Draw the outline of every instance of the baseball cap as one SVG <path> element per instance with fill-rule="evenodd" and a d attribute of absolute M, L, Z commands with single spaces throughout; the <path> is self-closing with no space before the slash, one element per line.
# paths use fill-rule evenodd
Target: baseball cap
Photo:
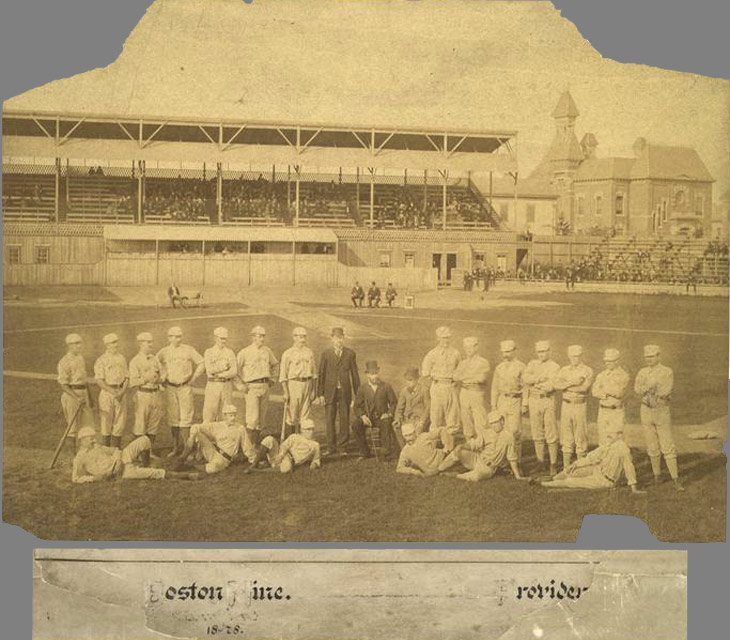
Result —
<path fill-rule="evenodd" d="M 118 342 L 118 338 L 117 334 L 113 333 L 108 333 L 110 334 L 106 334 L 103 338 L 103 343 L 106 344 L 111 344 L 117 342 Z"/>
<path fill-rule="evenodd" d="M 652 344 L 644 346 L 644 356 L 656 356 L 660 354 L 660 347 L 657 345 Z"/>
<path fill-rule="evenodd" d="M 315 426 L 314 421 L 311 419 L 303 419 L 302 421 L 301 419 L 300 427 L 302 431 L 307 430 L 314 430 Z"/>
<path fill-rule="evenodd" d="M 578 345 L 570 345 L 568 348 L 567 352 L 569 356 L 578 356 L 582 355 L 583 351 L 582 346 Z"/>
<path fill-rule="evenodd" d="M 225 404 L 222 409 L 222 413 L 225 414 L 236 414 L 238 411 L 236 406 L 232 404 Z"/>
<path fill-rule="evenodd" d="M 65 343 L 68 345 L 73 344 L 80 343 L 82 342 L 82 338 L 79 334 L 75 333 L 72 333 L 67 335 L 65 339 Z"/>
<path fill-rule="evenodd" d="M 303 327 L 296 327 L 293 331 L 292 335 L 295 336 L 307 336 L 307 330 Z"/>
<path fill-rule="evenodd" d="M 436 336 L 439 338 L 444 338 L 451 337 L 452 335 L 450 328 L 445 326 L 442 326 L 437 328 L 436 332 Z"/>
<path fill-rule="evenodd" d="M 610 348 L 605 350 L 604 355 L 604 361 L 617 361 L 620 356 L 620 352 L 616 349 Z"/>
<path fill-rule="evenodd" d="M 500 348 L 501 352 L 508 352 L 512 351 L 516 349 L 516 343 L 511 339 L 509 340 L 504 340 L 500 342 Z"/>
<path fill-rule="evenodd" d="M 535 344 L 535 348 L 536 352 L 542 352 L 547 351 L 551 349 L 551 345 L 549 341 L 545 340 L 541 340 L 543 341 L 537 341 Z"/>
<path fill-rule="evenodd" d="M 227 328 L 223 327 L 217 327 L 214 331 L 213 333 L 215 337 L 222 338 L 228 338 L 228 332 Z"/>
<path fill-rule="evenodd" d="M 504 418 L 503 414 L 499 411 L 495 410 L 488 413 L 488 423 L 491 424 L 497 422 L 498 422 Z"/>
<path fill-rule="evenodd" d="M 80 428 L 77 434 L 77 439 L 81 439 L 87 437 L 96 437 L 96 432 L 94 428 L 87 426 Z"/>
<path fill-rule="evenodd" d="M 169 327 L 167 334 L 169 336 L 181 336 L 184 334 L 183 333 L 182 329 L 178 326 L 174 326 L 170 328 Z"/>
<path fill-rule="evenodd" d="M 410 423 L 404 423 L 401 427 L 401 431 L 404 436 L 411 433 L 414 433 L 416 429 L 414 425 Z"/>
<path fill-rule="evenodd" d="M 251 329 L 250 334 L 253 335 L 266 335 L 266 331 L 265 331 L 264 327 L 260 326 L 261 325 L 256 325 Z"/>
<path fill-rule="evenodd" d="M 473 336 L 470 336 L 463 339 L 463 344 L 465 347 L 468 346 L 477 346 L 479 343 L 479 339 Z"/>
<path fill-rule="evenodd" d="M 136 338 L 138 342 L 139 341 L 142 342 L 142 341 L 151 342 L 154 340 L 152 334 L 148 332 L 143 332 L 139 334 L 138 334 Z"/>

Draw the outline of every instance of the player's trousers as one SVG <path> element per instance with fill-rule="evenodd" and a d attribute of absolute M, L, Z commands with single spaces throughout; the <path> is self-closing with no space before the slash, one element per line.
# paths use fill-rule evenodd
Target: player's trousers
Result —
<path fill-rule="evenodd" d="M 193 390 L 188 383 L 177 387 L 169 383 L 165 386 L 165 400 L 168 424 L 171 427 L 178 427 L 189 428 L 193 422 L 194 412 Z"/>
<path fill-rule="evenodd" d="M 123 395 L 121 399 L 116 398 L 106 391 L 102 390 L 99 395 L 100 428 L 102 436 L 109 436 L 122 437 L 126 424 L 128 408 L 127 395 Z"/>
<path fill-rule="evenodd" d="M 122 479 L 164 479 L 166 470 L 157 468 L 144 467 L 138 464 L 140 456 L 146 451 L 151 450 L 151 442 L 147 436 L 142 436 L 137 438 L 127 445 L 121 452 L 121 461 L 123 464 Z"/>
<path fill-rule="evenodd" d="M 203 456 L 206 461 L 205 470 L 207 474 L 215 474 L 227 469 L 231 462 L 230 457 L 225 456 L 210 437 L 200 429 L 200 425 L 193 425 L 190 432 L 190 437 L 193 438 Z"/>
<path fill-rule="evenodd" d="M 599 465 L 593 465 L 576 469 L 570 472 L 564 471 L 556 475 L 549 484 L 548 487 L 579 488 L 592 489 L 611 488 L 615 486 L 614 482 L 602 473 Z"/>
<path fill-rule="evenodd" d="M 349 440 L 350 408 L 350 400 L 342 389 L 336 389 L 333 398 L 325 406 L 327 437 L 329 452 L 332 453 L 336 452 L 338 448 L 344 450 L 347 445 Z"/>
<path fill-rule="evenodd" d="M 522 399 L 521 395 L 510 395 L 500 394 L 497 400 L 497 404 L 496 408 L 504 415 L 505 421 L 505 430 L 513 435 L 515 442 L 515 447 L 519 460 L 522 456 L 522 435 L 521 431 L 522 415 Z"/>
<path fill-rule="evenodd" d="M 650 457 L 659 456 L 661 452 L 665 459 L 672 459 L 677 457 L 677 453 L 676 448 L 671 430 L 671 419 L 670 408 L 666 406 L 651 408 L 642 403 L 640 411 L 640 415 L 647 447 L 647 452 Z"/>
<path fill-rule="evenodd" d="M 607 435 L 611 433 L 623 432 L 625 421 L 625 412 L 623 407 L 618 407 L 614 408 L 610 407 L 599 406 L 597 419 L 598 437 L 598 442 L 599 446 L 607 445 Z"/>
<path fill-rule="evenodd" d="M 81 409 L 68 435 L 74 437 L 80 428 L 85 427 L 96 428 L 93 410 L 89 407 L 86 389 L 72 389 L 71 392 L 78 400 L 71 397 L 66 393 L 62 393 L 61 402 L 62 409 L 67 425 L 71 422 L 79 407 L 79 401 L 83 400 L 87 402 Z"/>
<path fill-rule="evenodd" d="M 214 422 L 222 419 L 222 412 L 224 404 L 231 404 L 233 397 L 233 383 L 229 380 L 218 380 L 208 379 L 205 389 L 204 395 L 203 414 L 203 422 Z"/>
<path fill-rule="evenodd" d="M 268 411 L 269 402 L 270 388 L 268 381 L 263 382 L 254 382 L 246 383 L 245 406 L 245 423 L 246 429 L 253 430 L 261 430 L 264 428 Z"/>
<path fill-rule="evenodd" d="M 442 427 L 446 427 L 454 430 L 458 430 L 459 422 L 459 401 L 457 389 L 450 380 L 432 382 L 430 389 L 430 397 L 431 401 L 430 414 L 431 429 L 438 429 Z"/>
<path fill-rule="evenodd" d="M 287 406 L 286 423 L 292 425 L 299 425 L 303 419 L 310 419 L 311 415 L 311 407 L 312 393 L 314 386 L 314 381 L 311 377 L 307 379 L 291 379 L 287 381 L 289 393 L 289 400 Z"/>
<path fill-rule="evenodd" d="M 558 443 L 559 438 L 556 415 L 556 402 L 554 394 L 539 396 L 531 394 L 528 400 L 529 414 L 531 433 L 533 441 L 537 443 L 541 442 L 545 442 L 549 445 Z"/>
<path fill-rule="evenodd" d="M 477 429 L 483 429 L 487 427 L 487 403 L 484 385 L 463 385 L 459 393 L 459 405 L 463 432 L 466 439 L 474 437 L 477 433 Z"/>
<path fill-rule="evenodd" d="M 159 430 L 164 414 L 164 405 L 162 392 L 158 390 L 146 389 L 142 387 L 137 389 L 135 397 L 135 419 L 133 429 L 133 434 L 137 436 L 148 435 L 154 436 L 158 434 Z"/>
<path fill-rule="evenodd" d="M 392 422 L 390 418 L 384 420 L 371 418 L 373 429 L 379 429 L 380 443 L 384 458 L 399 454 L 399 446 L 397 440 L 393 431 Z M 360 416 L 353 416 L 351 424 L 353 433 L 357 442 L 360 455 L 367 458 L 371 455 L 371 451 L 366 432 L 368 428 L 363 422 Z"/>
<path fill-rule="evenodd" d="M 587 430 L 587 405 L 585 400 L 579 401 L 567 401 L 564 398 L 561 409 L 560 438 L 561 446 L 564 456 L 571 456 L 574 450 L 578 458 L 583 458 L 586 454 L 588 445 Z"/>
<path fill-rule="evenodd" d="M 280 450 L 280 446 L 275 437 L 269 435 L 264 438 L 260 444 L 267 449 L 267 459 L 272 468 L 278 468 L 281 473 L 287 473 L 293 470 L 297 464 L 290 452 L 286 453 L 277 465 L 277 460 Z M 301 464 L 306 461 L 302 461 Z"/>
<path fill-rule="evenodd" d="M 484 459 L 483 455 L 479 452 L 472 451 L 461 447 L 456 453 L 459 460 L 464 467 L 471 471 L 475 471 L 479 473 L 480 479 L 487 479 L 493 477 L 496 472 L 496 468 L 488 464 Z"/>

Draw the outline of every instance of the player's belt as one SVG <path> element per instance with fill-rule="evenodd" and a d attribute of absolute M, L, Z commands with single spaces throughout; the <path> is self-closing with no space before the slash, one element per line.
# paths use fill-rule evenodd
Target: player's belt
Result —
<path fill-rule="evenodd" d="M 230 379 L 216 378 L 209 377 L 207 380 L 209 382 L 228 382 L 232 381 Z"/>
<path fill-rule="evenodd" d="M 216 451 L 225 459 L 229 462 L 231 462 L 233 458 L 227 453 L 220 448 L 219 447 L 216 443 L 212 443 Z"/>
<path fill-rule="evenodd" d="M 68 387 L 74 390 L 85 390 L 87 389 L 87 385 L 85 384 L 69 384 Z"/>
<path fill-rule="evenodd" d="M 646 402 L 642 400 L 641 404 L 646 407 L 649 408 L 656 408 L 665 407 L 669 406 L 669 399 L 667 398 L 665 399 L 656 399 L 655 403 L 657 404 L 653 407 L 651 406 Z"/>
<path fill-rule="evenodd" d="M 608 409 L 622 409 L 624 408 L 623 404 L 613 405 L 604 404 L 603 402 L 600 402 L 599 405 L 601 408 Z"/>
<path fill-rule="evenodd" d="M 108 384 L 109 387 L 115 389 L 121 389 L 123 386 L 123 384 Z"/>
<path fill-rule="evenodd" d="M 454 381 L 453 380 L 452 378 L 438 378 L 434 379 L 434 383 L 448 384 L 446 383 L 450 384 Z"/>
<path fill-rule="evenodd" d="M 486 387 L 486 383 L 462 383 L 463 388 L 477 388 L 482 389 Z"/>
<path fill-rule="evenodd" d="M 546 392 L 534 390 L 530 390 L 530 396 L 532 397 L 543 398 L 552 397 L 554 394 L 554 392 Z"/>
<path fill-rule="evenodd" d="M 181 388 L 179 387 L 187 386 L 188 382 L 175 383 L 168 381 L 165 384 L 168 386 L 176 388 Z"/>
<path fill-rule="evenodd" d="M 159 387 L 138 387 L 138 391 L 145 393 L 155 393 L 159 391 Z"/>
<path fill-rule="evenodd" d="M 519 393 L 503 393 L 502 395 L 509 398 L 521 398 L 523 394 L 521 392 Z"/>
<path fill-rule="evenodd" d="M 252 380 L 245 381 L 244 380 L 245 384 L 250 384 L 267 383 L 271 380 L 269 379 L 271 378 L 265 377 L 261 378 Z"/>
<path fill-rule="evenodd" d="M 564 403 L 573 404 L 584 404 L 586 403 L 586 399 L 585 397 L 581 398 L 565 398 L 564 396 L 563 401 Z"/>
<path fill-rule="evenodd" d="M 311 375 L 310 377 L 297 377 L 289 378 L 289 381 L 293 381 L 304 382 L 308 381 L 312 379 Z"/>

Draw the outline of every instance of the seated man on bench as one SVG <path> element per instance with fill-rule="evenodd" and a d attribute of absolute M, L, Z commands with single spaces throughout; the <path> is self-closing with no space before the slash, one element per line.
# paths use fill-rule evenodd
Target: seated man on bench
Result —
<path fill-rule="evenodd" d="M 175 303 L 179 303 L 181 308 L 185 308 L 191 305 L 201 307 L 202 305 L 202 293 L 198 292 L 194 297 L 183 296 L 176 284 L 173 283 L 168 289 L 168 296 L 173 308 L 177 308 Z"/>

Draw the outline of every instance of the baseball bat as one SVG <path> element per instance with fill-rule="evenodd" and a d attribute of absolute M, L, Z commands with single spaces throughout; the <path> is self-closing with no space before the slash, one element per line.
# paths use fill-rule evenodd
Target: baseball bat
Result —
<path fill-rule="evenodd" d="M 280 435 L 280 443 L 284 442 L 286 434 L 286 420 L 288 404 L 288 399 L 285 399 L 283 406 L 283 411 L 281 428 Z"/>
<path fill-rule="evenodd" d="M 80 403 L 72 419 L 67 426 L 54 452 L 53 457 L 48 468 L 52 470 L 60 454 L 60 452 L 80 412 L 84 405 Z"/>

